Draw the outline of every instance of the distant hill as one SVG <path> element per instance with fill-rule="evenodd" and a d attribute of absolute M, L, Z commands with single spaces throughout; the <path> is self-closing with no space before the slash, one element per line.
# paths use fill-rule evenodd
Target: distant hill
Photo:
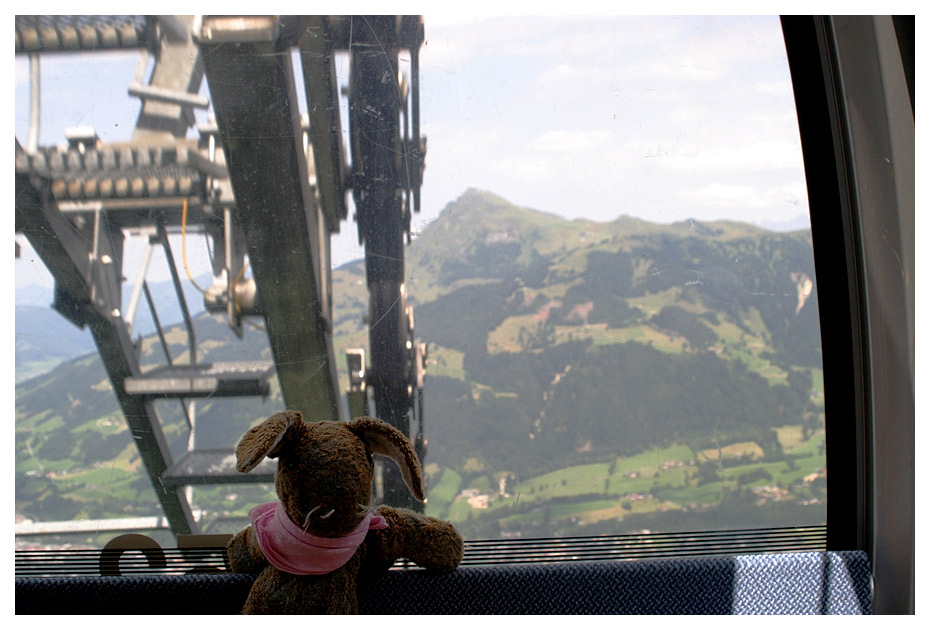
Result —
<path fill-rule="evenodd" d="M 74 325 L 51 307 L 53 290 L 31 285 L 16 290 L 15 325 L 15 370 L 17 383 L 48 371 L 64 361 L 97 351 L 90 332 Z M 181 311 L 172 282 L 151 282 L 149 289 L 155 300 L 159 319 L 163 325 L 176 323 L 182 320 Z M 133 330 L 135 336 L 152 334 L 155 330 L 154 321 L 143 298 L 139 305 Z M 181 284 L 192 316 L 204 312 L 202 296 L 186 278 Z M 124 285 L 124 303 L 129 304 L 131 292 L 130 285 Z M 209 275 L 204 275 L 197 279 L 199 286 L 207 286 L 210 281 Z"/>
<path fill-rule="evenodd" d="M 406 249 L 407 300 L 415 307 L 416 336 L 429 345 L 424 416 L 429 447 L 424 465 L 432 487 L 428 511 L 455 521 L 468 537 L 695 527 L 735 527 L 742 523 L 818 522 L 823 516 L 822 492 L 813 481 L 823 474 L 823 400 L 817 299 L 809 230 L 781 233 L 732 222 L 657 224 L 623 216 L 612 222 L 571 221 L 515 205 L 491 193 L 470 189 L 444 209 Z M 154 497 L 96 356 L 66 362 L 46 375 L 18 384 L 16 393 L 17 513 L 44 520 L 153 512 Z M 358 260 L 333 271 L 333 330 L 338 366 L 344 380 L 344 349 L 367 345 L 364 265 Z M 198 408 L 198 439 L 230 448 L 252 422 L 281 408 L 278 392 L 267 401 L 208 401 Z M 271 356 L 264 333 L 250 329 L 241 342 L 218 320 L 201 314 L 196 333 L 206 358 Z M 230 495 L 198 489 L 194 500 L 216 514 L 243 513 L 258 497 L 244 489 Z M 166 435 L 179 450 L 187 438 L 179 412 L 166 405 Z M 159 359 L 152 339 L 145 340 L 143 359 L 152 364 Z M 110 470 L 106 485 L 99 484 L 101 466 Z"/>
<path fill-rule="evenodd" d="M 15 370 L 17 383 L 30 377 L 47 371 L 65 360 L 97 351 L 89 331 L 79 329 L 49 307 L 27 306 L 16 305 L 15 310 Z"/>

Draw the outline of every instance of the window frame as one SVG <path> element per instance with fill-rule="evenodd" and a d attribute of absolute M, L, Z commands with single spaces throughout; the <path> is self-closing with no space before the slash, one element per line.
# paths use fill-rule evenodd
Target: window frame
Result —
<path fill-rule="evenodd" d="M 914 368 L 914 156 L 913 61 L 902 60 L 902 42 L 913 44 L 913 23 L 886 17 L 785 16 L 781 20 L 796 103 L 810 205 L 821 322 L 827 412 L 827 549 L 834 550 L 862 549 L 868 553 L 873 567 L 876 612 L 914 612 L 914 441 L 915 391 Z M 885 158 L 893 163 L 890 170 L 880 162 Z"/>
<path fill-rule="evenodd" d="M 898 40 L 907 41 L 907 24 L 887 16 L 785 16 L 782 24 L 796 101 L 808 189 L 821 320 L 826 401 L 827 479 L 827 549 L 860 549 L 868 552 L 873 568 L 875 613 L 914 612 L 914 285 L 914 114 L 907 74 L 914 75 Z"/>

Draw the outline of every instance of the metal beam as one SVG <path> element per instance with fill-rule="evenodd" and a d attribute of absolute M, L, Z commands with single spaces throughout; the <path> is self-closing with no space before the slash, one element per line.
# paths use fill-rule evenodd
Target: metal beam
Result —
<path fill-rule="evenodd" d="M 329 297 L 329 236 L 310 189 L 307 162 L 303 150 L 290 50 L 278 46 L 277 40 L 264 40 L 250 32 L 242 36 L 252 41 L 235 41 L 235 33 L 223 29 L 233 23 L 205 18 L 199 33 L 199 42 L 236 201 L 236 221 L 246 239 L 249 258 L 266 321 L 269 338 L 286 406 L 303 411 L 311 419 L 339 420 L 337 376 L 331 337 Z"/>
<path fill-rule="evenodd" d="M 80 51 L 94 51 L 118 49 L 137 49 L 146 47 L 153 36 L 155 18 L 143 16 L 68 15 L 16 15 L 15 20 L 15 54 L 36 52 L 49 53 L 66 53 Z"/>
<path fill-rule="evenodd" d="M 39 188 L 25 176 L 16 175 L 16 228 L 27 237 L 55 279 L 56 308 L 77 325 L 89 327 L 112 386 L 153 484 L 154 489 L 175 534 L 195 533 L 196 524 L 182 489 L 165 486 L 161 477 L 172 463 L 170 452 L 152 403 L 126 392 L 125 382 L 128 378 L 141 376 L 141 371 L 129 333 L 119 314 L 95 303 L 91 271 L 85 264 L 94 251 L 92 242 L 81 242 L 75 237 L 73 225 L 64 217 L 51 200 L 48 190 Z M 107 273 L 118 274 L 118 264 L 112 264 Z"/>
<path fill-rule="evenodd" d="M 161 36 L 158 42 L 158 52 L 150 83 L 135 90 L 130 85 L 130 94 L 142 97 L 143 103 L 136 125 L 133 140 L 161 137 L 169 139 L 183 139 L 186 135 L 188 128 L 194 124 L 193 107 L 206 106 L 197 97 L 203 77 L 203 69 L 198 48 L 191 38 L 189 31 L 194 21 L 194 16 L 165 16 L 158 21 L 161 25 Z"/>
<path fill-rule="evenodd" d="M 320 192 L 321 204 L 330 232 L 338 232 L 340 223 L 347 215 L 345 176 L 345 158 L 342 143 L 342 129 L 340 119 L 340 108 L 334 61 L 334 38 L 329 19 L 324 16 L 308 16 L 301 19 L 299 33 L 300 58 L 308 107 L 310 144 L 312 148 L 317 186 Z"/>
<path fill-rule="evenodd" d="M 403 153 L 399 115 L 403 108 L 398 81 L 397 16 L 370 16 L 358 18 L 352 32 L 352 64 L 350 80 L 349 106 L 353 164 L 353 189 L 360 241 L 365 245 L 367 283 L 369 294 L 371 369 L 367 379 L 374 392 L 375 411 L 379 417 L 410 437 L 410 404 L 406 345 L 409 335 L 404 292 L 404 260 L 405 214 L 410 211 L 405 207 L 401 179 Z M 383 502 L 395 506 L 418 508 L 401 479 L 399 470 L 392 465 L 385 465 Z"/>

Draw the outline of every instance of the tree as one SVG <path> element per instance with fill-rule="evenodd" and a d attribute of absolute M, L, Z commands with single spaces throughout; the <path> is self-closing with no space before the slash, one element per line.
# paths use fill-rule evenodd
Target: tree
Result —
<path fill-rule="evenodd" d="M 705 460 L 698 465 L 697 477 L 699 486 L 715 482 L 721 480 L 718 473 L 719 465 L 716 461 L 709 460 Z"/>

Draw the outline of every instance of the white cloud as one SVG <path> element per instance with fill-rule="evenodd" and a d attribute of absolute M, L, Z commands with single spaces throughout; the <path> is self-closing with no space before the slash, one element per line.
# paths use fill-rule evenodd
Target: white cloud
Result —
<path fill-rule="evenodd" d="M 478 58 L 491 57 L 506 65 L 514 57 L 524 57 L 546 51 L 544 33 L 558 27 L 560 21 L 546 18 L 470 16 L 433 21 L 428 14 L 424 19 L 425 43 L 420 52 L 421 65 L 425 69 L 431 67 L 453 72 Z"/>
<path fill-rule="evenodd" d="M 792 204 L 807 210 L 808 204 L 807 189 L 806 184 L 802 179 L 794 182 L 786 184 L 778 188 L 774 189 L 771 193 L 772 198 Z"/>
<path fill-rule="evenodd" d="M 713 182 L 698 190 L 686 190 L 681 192 L 680 196 L 685 199 L 696 200 L 708 205 L 745 206 L 758 206 L 763 204 L 763 195 L 757 188 L 746 185 L 729 185 L 718 182 Z"/>
<path fill-rule="evenodd" d="M 754 89 L 758 92 L 763 94 L 770 95 L 782 98 L 791 98 L 793 94 L 793 89 L 791 83 L 788 81 L 778 80 L 780 81 L 769 81 L 759 82 L 754 85 Z"/>
<path fill-rule="evenodd" d="M 473 24 L 482 20 L 487 19 L 488 15 L 476 14 L 457 13 L 451 12 L 445 12 L 424 14 L 424 25 L 433 28 L 440 28 L 455 26 L 465 26 Z"/>
<path fill-rule="evenodd" d="M 15 86 L 17 87 L 29 84 L 30 80 L 30 69 L 28 57 L 22 55 L 15 57 L 14 75 L 15 73 Z"/>
<path fill-rule="evenodd" d="M 555 84 L 558 86 L 564 86 L 566 82 L 570 82 L 598 80 L 603 81 L 605 77 L 604 68 L 593 64 L 581 64 L 563 61 L 541 72 L 538 79 L 541 84 Z"/>
<path fill-rule="evenodd" d="M 550 179 L 554 176 L 554 170 L 553 165 L 550 160 L 537 158 L 515 157 L 516 158 L 501 160 L 498 163 L 499 167 L 499 173 L 506 173 L 508 177 L 516 178 L 528 182 L 534 183 L 543 181 Z"/>
<path fill-rule="evenodd" d="M 424 217 L 460 194 L 467 186 L 479 186 L 519 200 L 531 198 L 540 210 L 581 207 L 615 213 L 620 206 L 631 212 L 678 211 L 684 189 L 695 207 L 716 199 L 721 212 L 743 199 L 765 197 L 783 205 L 803 198 L 803 192 L 780 185 L 785 181 L 804 181 L 788 76 L 777 18 L 709 16 L 570 16 L 491 16 L 486 6 L 468 5 L 461 14 L 451 10 L 425 16 L 426 42 L 421 51 L 421 112 L 423 132 L 428 138 Z M 82 105 L 75 99 L 49 98 L 44 113 L 56 113 L 61 128 L 78 119 L 101 129 L 115 117 L 106 109 L 117 93 L 126 102 L 125 87 L 135 68 L 134 62 L 118 73 L 98 55 L 67 74 L 57 56 L 43 64 L 43 81 L 69 78 L 85 92 L 88 85 L 114 93 Z M 17 84 L 27 75 L 26 64 L 17 58 Z M 118 128 L 131 131 L 135 116 L 131 114 Z"/>
<path fill-rule="evenodd" d="M 629 156 L 633 159 L 648 158 L 655 158 L 669 155 L 668 152 L 662 142 L 655 140 L 637 138 L 627 141 L 618 152 Z"/>
<path fill-rule="evenodd" d="M 501 128 L 483 127 L 475 121 L 467 126 L 460 124 L 456 125 L 456 120 L 432 121 L 423 125 L 423 133 L 428 139 L 428 153 L 435 148 L 442 146 L 445 151 L 453 151 L 458 154 L 468 155 L 477 150 L 485 150 L 501 144 L 504 140 Z"/>
<path fill-rule="evenodd" d="M 765 189 L 754 186 L 741 184 L 726 184 L 719 182 L 712 182 L 697 190 L 685 190 L 680 193 L 681 198 L 692 201 L 696 201 L 706 206 L 718 208 L 741 208 L 747 211 L 776 208 L 783 209 L 787 206 L 792 206 L 802 210 L 807 208 L 806 188 L 802 182 L 796 182 Z"/>
<path fill-rule="evenodd" d="M 533 140 L 530 144 L 531 150 L 550 152 L 574 152 L 590 150 L 604 143 L 610 136 L 609 132 L 602 130 L 574 131 L 562 130 L 555 130 L 544 134 Z"/>
<path fill-rule="evenodd" d="M 662 164 L 672 169 L 699 170 L 726 170 L 730 171 L 741 170 L 780 169 L 799 168 L 802 163 L 802 157 L 799 146 L 795 143 L 778 140 L 761 140 L 735 147 L 724 147 L 681 149 L 664 158 Z"/>
<path fill-rule="evenodd" d="M 721 77 L 723 72 L 722 68 L 712 59 L 692 57 L 682 54 L 673 54 L 642 65 L 639 69 L 640 76 L 663 80 L 682 80 L 696 82 L 705 82 L 715 80 Z"/>

